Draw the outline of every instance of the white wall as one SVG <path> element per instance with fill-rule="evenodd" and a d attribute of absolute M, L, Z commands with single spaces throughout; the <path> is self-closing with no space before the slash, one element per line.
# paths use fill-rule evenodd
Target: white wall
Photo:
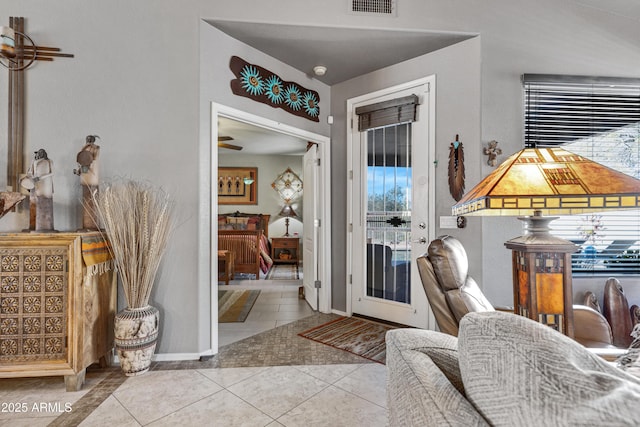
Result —
<path fill-rule="evenodd" d="M 180 209 L 181 221 L 151 300 L 161 309 L 162 323 L 159 353 L 191 353 L 207 350 L 210 336 L 209 313 L 210 290 L 208 242 L 203 236 L 209 228 L 209 198 L 205 195 L 211 179 L 205 166 L 210 159 L 210 101 L 214 101 L 324 135 L 336 136 L 331 152 L 339 154 L 345 137 L 340 130 L 330 131 L 325 116 L 331 108 L 339 126 L 344 105 L 334 101 L 329 108 L 330 89 L 304 74 L 228 38 L 201 20 L 209 18 L 288 24 L 471 32 L 481 34 L 479 58 L 475 49 L 470 60 L 473 74 L 476 62 L 481 59 L 481 91 L 479 95 L 446 97 L 438 103 L 450 111 L 450 127 L 441 130 L 439 144 L 446 144 L 459 127 L 475 126 L 476 116 L 455 115 L 459 107 L 466 111 L 465 101 L 481 107 L 480 134 L 474 143 L 466 137 L 468 185 L 490 172 L 479 152 L 490 139 L 498 140 L 505 154 L 515 152 L 522 144 L 522 104 L 519 77 L 522 73 L 560 73 L 638 77 L 640 66 L 640 26 L 636 20 L 603 13 L 568 0 L 494 0 L 455 2 L 448 0 L 405 0 L 398 2 L 398 17 L 359 16 L 347 13 L 345 0 L 314 2 L 283 0 L 278 2 L 202 0 L 182 2 L 167 0 L 0 0 L 0 23 L 7 24 L 10 16 L 26 16 L 28 33 L 41 45 L 59 46 L 76 57 L 35 64 L 27 73 L 27 111 L 26 154 L 45 147 L 56 164 L 55 225 L 61 230 L 77 228 L 80 223 L 78 212 L 79 183 L 72 173 L 76 155 L 88 133 L 101 135 L 103 178 L 124 175 L 155 181 L 175 193 Z M 233 53 L 320 92 L 322 115 L 318 124 L 230 94 L 228 58 Z M 503 248 L 503 242 L 522 233 L 514 218 L 473 219 L 461 236 L 480 250 L 471 252 L 473 265 L 481 265 L 481 279 L 488 298 L 496 304 L 511 304 L 510 254 Z M 346 169 L 344 158 L 334 153 L 332 182 L 334 235 L 344 232 Z M 0 172 L 6 168 L 7 71 L 0 69 Z M 398 77 L 390 76 L 385 83 L 428 73 L 424 59 L 408 63 L 406 70 L 397 68 Z M 26 213 L 8 215 L 0 221 L 0 230 L 13 231 L 26 227 Z M 340 240 L 334 243 L 334 277 L 342 277 L 344 256 Z M 352 92 L 364 93 L 380 85 L 373 79 Z M 444 213 L 452 203 L 446 193 L 436 201 Z M 6 178 L 0 173 L 0 188 Z"/>

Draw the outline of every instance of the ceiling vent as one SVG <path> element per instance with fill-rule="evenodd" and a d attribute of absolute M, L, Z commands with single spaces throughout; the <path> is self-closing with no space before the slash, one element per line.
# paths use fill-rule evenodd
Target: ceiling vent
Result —
<path fill-rule="evenodd" d="M 350 6 L 350 12 L 360 14 L 379 14 L 391 16 L 396 16 L 396 0 L 349 0 Z"/>

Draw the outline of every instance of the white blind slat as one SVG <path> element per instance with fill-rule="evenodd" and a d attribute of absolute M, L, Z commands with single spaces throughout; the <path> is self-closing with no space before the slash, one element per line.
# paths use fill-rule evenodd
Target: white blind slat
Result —
<path fill-rule="evenodd" d="M 640 79 L 583 78 L 572 76 L 524 75 L 524 138 L 526 147 L 550 147 L 562 145 L 565 149 L 640 179 Z M 562 216 L 551 224 L 554 234 L 576 243 L 581 249 L 572 256 L 572 266 L 575 273 L 612 275 L 623 274 L 640 274 L 640 210 L 621 211 L 575 216 Z"/>

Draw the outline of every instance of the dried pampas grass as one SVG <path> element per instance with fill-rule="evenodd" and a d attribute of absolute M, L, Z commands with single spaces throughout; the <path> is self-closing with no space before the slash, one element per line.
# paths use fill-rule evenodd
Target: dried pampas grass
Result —
<path fill-rule="evenodd" d="M 169 236 L 173 227 L 172 220 L 175 204 L 166 192 L 149 184 L 123 179 L 101 186 L 99 193 L 94 194 L 95 209 L 99 220 L 103 225 L 111 246 L 111 252 L 122 283 L 128 308 L 139 308 L 147 306 L 161 260 L 167 245 Z"/>

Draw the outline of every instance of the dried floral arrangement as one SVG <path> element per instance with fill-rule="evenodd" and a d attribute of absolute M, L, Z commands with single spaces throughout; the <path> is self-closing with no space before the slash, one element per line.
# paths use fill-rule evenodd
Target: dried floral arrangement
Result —
<path fill-rule="evenodd" d="M 98 220 L 103 225 L 110 243 L 110 249 L 122 283 L 128 308 L 142 308 L 148 305 L 155 278 L 171 233 L 174 227 L 173 220 L 175 208 L 175 203 L 165 191 L 150 184 L 127 179 L 119 179 L 101 186 L 99 193 L 93 194 Z"/>

